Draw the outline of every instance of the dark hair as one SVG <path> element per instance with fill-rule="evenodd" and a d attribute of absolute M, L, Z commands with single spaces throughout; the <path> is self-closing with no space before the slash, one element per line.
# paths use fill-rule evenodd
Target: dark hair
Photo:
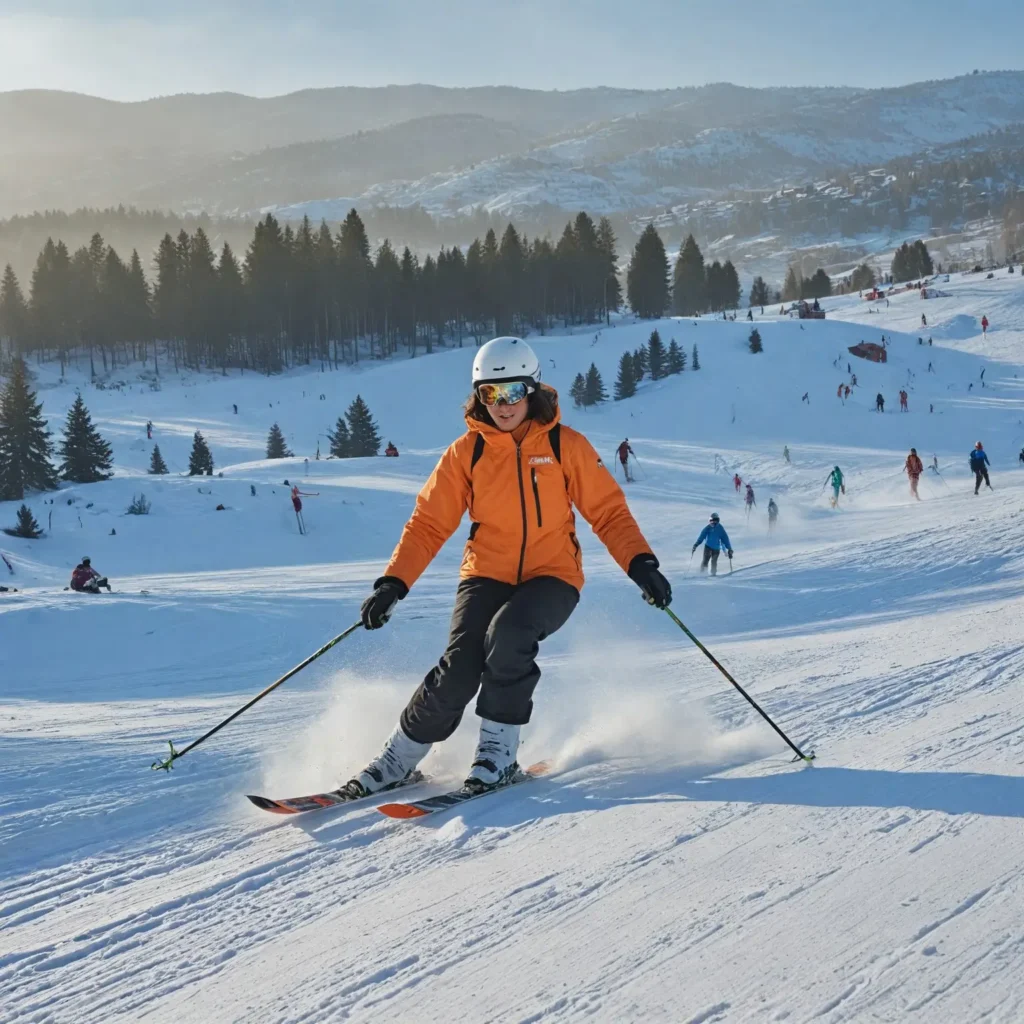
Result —
<path fill-rule="evenodd" d="M 527 418 L 535 420 L 541 425 L 548 425 L 555 419 L 558 405 L 557 395 L 553 390 L 541 386 L 527 397 L 528 407 Z M 493 421 L 474 390 L 467 399 L 464 405 L 463 410 L 466 417 L 485 423 L 493 425 Z"/>

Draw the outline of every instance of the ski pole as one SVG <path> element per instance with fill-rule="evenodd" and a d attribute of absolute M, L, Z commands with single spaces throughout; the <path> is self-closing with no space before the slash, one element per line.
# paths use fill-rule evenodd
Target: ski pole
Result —
<path fill-rule="evenodd" d="M 773 729 L 796 754 L 796 759 L 800 759 L 809 764 L 816 758 L 813 751 L 806 754 L 801 751 L 759 705 L 736 681 L 704 645 L 670 609 L 664 609 L 668 615 L 700 650 L 715 666 L 727 680 Z"/>
<path fill-rule="evenodd" d="M 632 458 L 637 467 L 641 471 L 642 479 L 646 480 L 646 474 L 642 466 L 639 461 L 635 455 L 633 455 Z"/>
<path fill-rule="evenodd" d="M 730 565 L 730 574 L 734 573 L 733 572 L 733 557 L 731 553 L 728 553 L 728 557 Z"/>
<path fill-rule="evenodd" d="M 308 666 L 350 635 L 363 624 L 358 621 L 271 684 L 236 711 L 200 737 L 179 751 L 174 748 L 172 740 L 168 740 L 171 755 L 163 761 L 156 761 L 151 764 L 151 769 L 170 771 L 175 761 L 211 737 L 261 700 L 289 679 Z"/>

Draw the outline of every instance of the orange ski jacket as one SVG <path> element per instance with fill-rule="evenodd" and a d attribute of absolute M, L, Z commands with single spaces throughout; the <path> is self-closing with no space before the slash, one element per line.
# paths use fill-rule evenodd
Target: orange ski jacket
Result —
<path fill-rule="evenodd" d="M 541 425 L 531 420 L 521 441 L 489 424 L 467 418 L 468 432 L 451 444 L 417 497 L 416 505 L 385 572 L 411 588 L 468 511 L 471 523 L 460 572 L 461 578 L 486 577 L 514 585 L 540 576 L 555 576 L 580 590 L 584 581 L 580 546 L 576 536 L 574 505 L 625 572 L 635 556 L 652 552 L 637 524 L 622 491 L 588 440 L 574 429 L 558 425 L 559 462 L 550 433 L 559 421 L 558 414 L 552 424 Z"/>
<path fill-rule="evenodd" d="M 919 477 L 923 471 L 923 465 L 919 457 L 915 455 L 908 455 L 905 465 L 905 471 L 912 477 Z"/>

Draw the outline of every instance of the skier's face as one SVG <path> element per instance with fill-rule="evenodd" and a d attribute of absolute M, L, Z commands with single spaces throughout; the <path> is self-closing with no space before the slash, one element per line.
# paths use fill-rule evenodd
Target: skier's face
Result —
<path fill-rule="evenodd" d="M 529 403 L 528 399 L 524 399 L 511 405 L 505 403 L 485 407 L 494 424 L 501 430 L 505 432 L 513 431 L 520 426 L 527 416 Z"/>

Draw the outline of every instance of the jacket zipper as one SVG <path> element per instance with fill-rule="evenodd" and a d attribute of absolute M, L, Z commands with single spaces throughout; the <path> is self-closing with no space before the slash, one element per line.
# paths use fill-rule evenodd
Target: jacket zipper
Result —
<path fill-rule="evenodd" d="M 522 577 L 526 552 L 528 520 L 521 457 L 521 445 L 517 442 L 516 447 L 518 481 L 521 503 L 521 507 L 523 534 L 517 577 L 517 585 L 522 583 Z"/>
<path fill-rule="evenodd" d="M 538 484 L 537 473 L 536 469 L 531 469 L 531 477 L 533 490 L 535 501 L 538 527 L 542 528 L 542 520 L 541 507 Z"/>

